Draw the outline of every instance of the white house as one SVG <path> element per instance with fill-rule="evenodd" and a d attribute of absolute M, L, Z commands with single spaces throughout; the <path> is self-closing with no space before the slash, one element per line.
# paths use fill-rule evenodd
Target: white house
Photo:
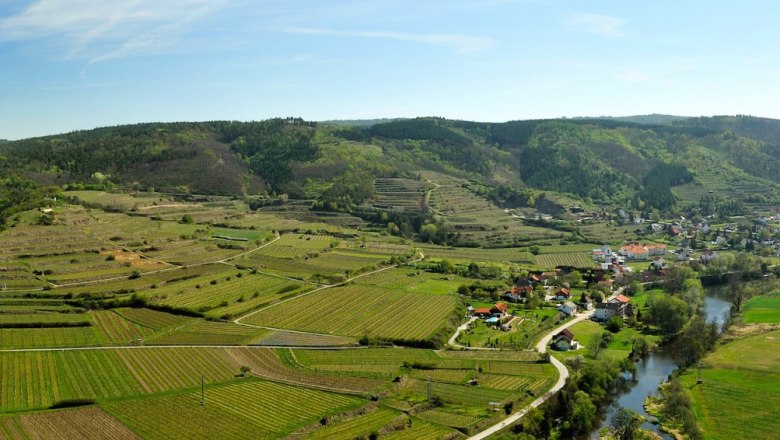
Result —
<path fill-rule="evenodd" d="M 574 338 L 573 334 L 569 329 L 564 329 L 553 337 L 552 343 L 553 347 L 560 351 L 577 350 L 579 346 L 578 342 Z"/>
<path fill-rule="evenodd" d="M 574 316 L 577 312 L 577 305 L 570 301 L 567 301 L 560 305 L 559 304 L 558 310 L 565 314 L 569 316 Z"/>
<path fill-rule="evenodd" d="M 711 261 L 719 257 L 715 251 L 705 251 L 701 256 L 701 261 L 706 262 L 707 262 Z"/>

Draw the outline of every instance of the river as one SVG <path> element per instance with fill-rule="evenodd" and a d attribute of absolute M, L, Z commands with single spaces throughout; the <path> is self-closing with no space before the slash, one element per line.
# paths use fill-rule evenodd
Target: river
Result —
<path fill-rule="evenodd" d="M 650 420 L 655 419 L 645 412 L 643 405 L 645 398 L 656 391 L 661 384 L 665 382 L 676 366 L 670 356 L 662 351 L 652 353 L 645 359 L 637 363 L 636 381 L 626 381 L 623 389 L 619 390 L 613 402 L 606 410 L 598 426 L 590 435 L 590 439 L 598 439 L 600 429 L 608 425 L 615 412 L 621 407 L 629 408 Z M 707 315 L 709 321 L 714 321 L 721 325 L 727 316 L 730 308 L 730 303 L 722 298 L 722 293 L 717 289 L 707 289 L 703 307 Z M 666 440 L 671 440 L 672 437 L 660 431 L 658 426 L 646 421 L 641 427 L 657 433 Z"/>

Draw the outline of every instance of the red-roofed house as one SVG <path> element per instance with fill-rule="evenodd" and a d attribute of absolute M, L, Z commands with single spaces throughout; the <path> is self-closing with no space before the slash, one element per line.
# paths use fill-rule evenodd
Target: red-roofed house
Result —
<path fill-rule="evenodd" d="M 493 317 L 502 318 L 506 317 L 506 316 L 508 312 L 508 307 L 506 303 L 500 302 L 493 305 L 495 306 L 490 309 L 490 311 Z"/>
<path fill-rule="evenodd" d="M 490 308 L 476 308 L 473 312 L 474 315 L 479 317 L 482 318 L 488 318 L 492 317 L 491 310 Z"/>
<path fill-rule="evenodd" d="M 571 297 L 571 293 L 569 289 L 567 288 L 560 288 L 562 289 L 558 289 L 555 293 L 554 299 L 559 300 L 569 299 Z"/>

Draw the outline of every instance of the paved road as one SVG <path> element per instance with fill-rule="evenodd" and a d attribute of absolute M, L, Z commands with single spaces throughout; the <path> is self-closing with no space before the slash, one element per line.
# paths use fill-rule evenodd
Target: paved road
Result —
<path fill-rule="evenodd" d="M 559 371 L 559 377 L 557 382 L 547 393 L 533 401 L 530 405 L 504 419 L 500 422 L 493 425 L 469 438 L 469 440 L 477 440 L 484 439 L 500 431 L 519 420 L 530 410 L 539 406 L 564 387 L 566 380 L 570 375 L 564 364 L 554 357 L 550 356 L 551 364 Z M 595 310 L 591 310 L 580 314 L 573 319 L 557 327 L 544 336 L 536 345 L 536 349 L 542 353 L 546 352 L 552 337 L 561 331 L 577 323 L 590 318 L 594 315 Z M 608 298 L 611 299 L 622 293 L 623 289 L 621 287 Z"/>

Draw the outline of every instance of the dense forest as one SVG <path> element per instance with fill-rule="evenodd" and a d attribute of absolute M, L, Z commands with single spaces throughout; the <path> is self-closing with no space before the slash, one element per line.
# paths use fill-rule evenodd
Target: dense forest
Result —
<path fill-rule="evenodd" d="M 315 210 L 362 210 L 377 194 L 373 181 L 377 177 L 415 177 L 415 171 L 430 170 L 473 182 L 473 190 L 500 205 L 521 206 L 537 199 L 533 196 L 542 191 L 579 200 L 586 206 L 648 211 L 671 211 L 688 205 L 712 212 L 724 209 L 738 211 L 742 203 L 768 205 L 780 202 L 780 121 L 744 116 L 703 118 L 682 118 L 653 115 L 646 117 L 624 118 L 538 120 L 489 123 L 423 118 L 325 124 L 291 118 L 252 122 L 218 121 L 195 123 L 152 123 L 100 128 L 0 144 L 0 177 L 18 176 L 42 187 L 109 187 L 116 185 L 133 189 L 153 189 L 166 192 L 235 195 L 279 195 L 316 200 Z"/>

